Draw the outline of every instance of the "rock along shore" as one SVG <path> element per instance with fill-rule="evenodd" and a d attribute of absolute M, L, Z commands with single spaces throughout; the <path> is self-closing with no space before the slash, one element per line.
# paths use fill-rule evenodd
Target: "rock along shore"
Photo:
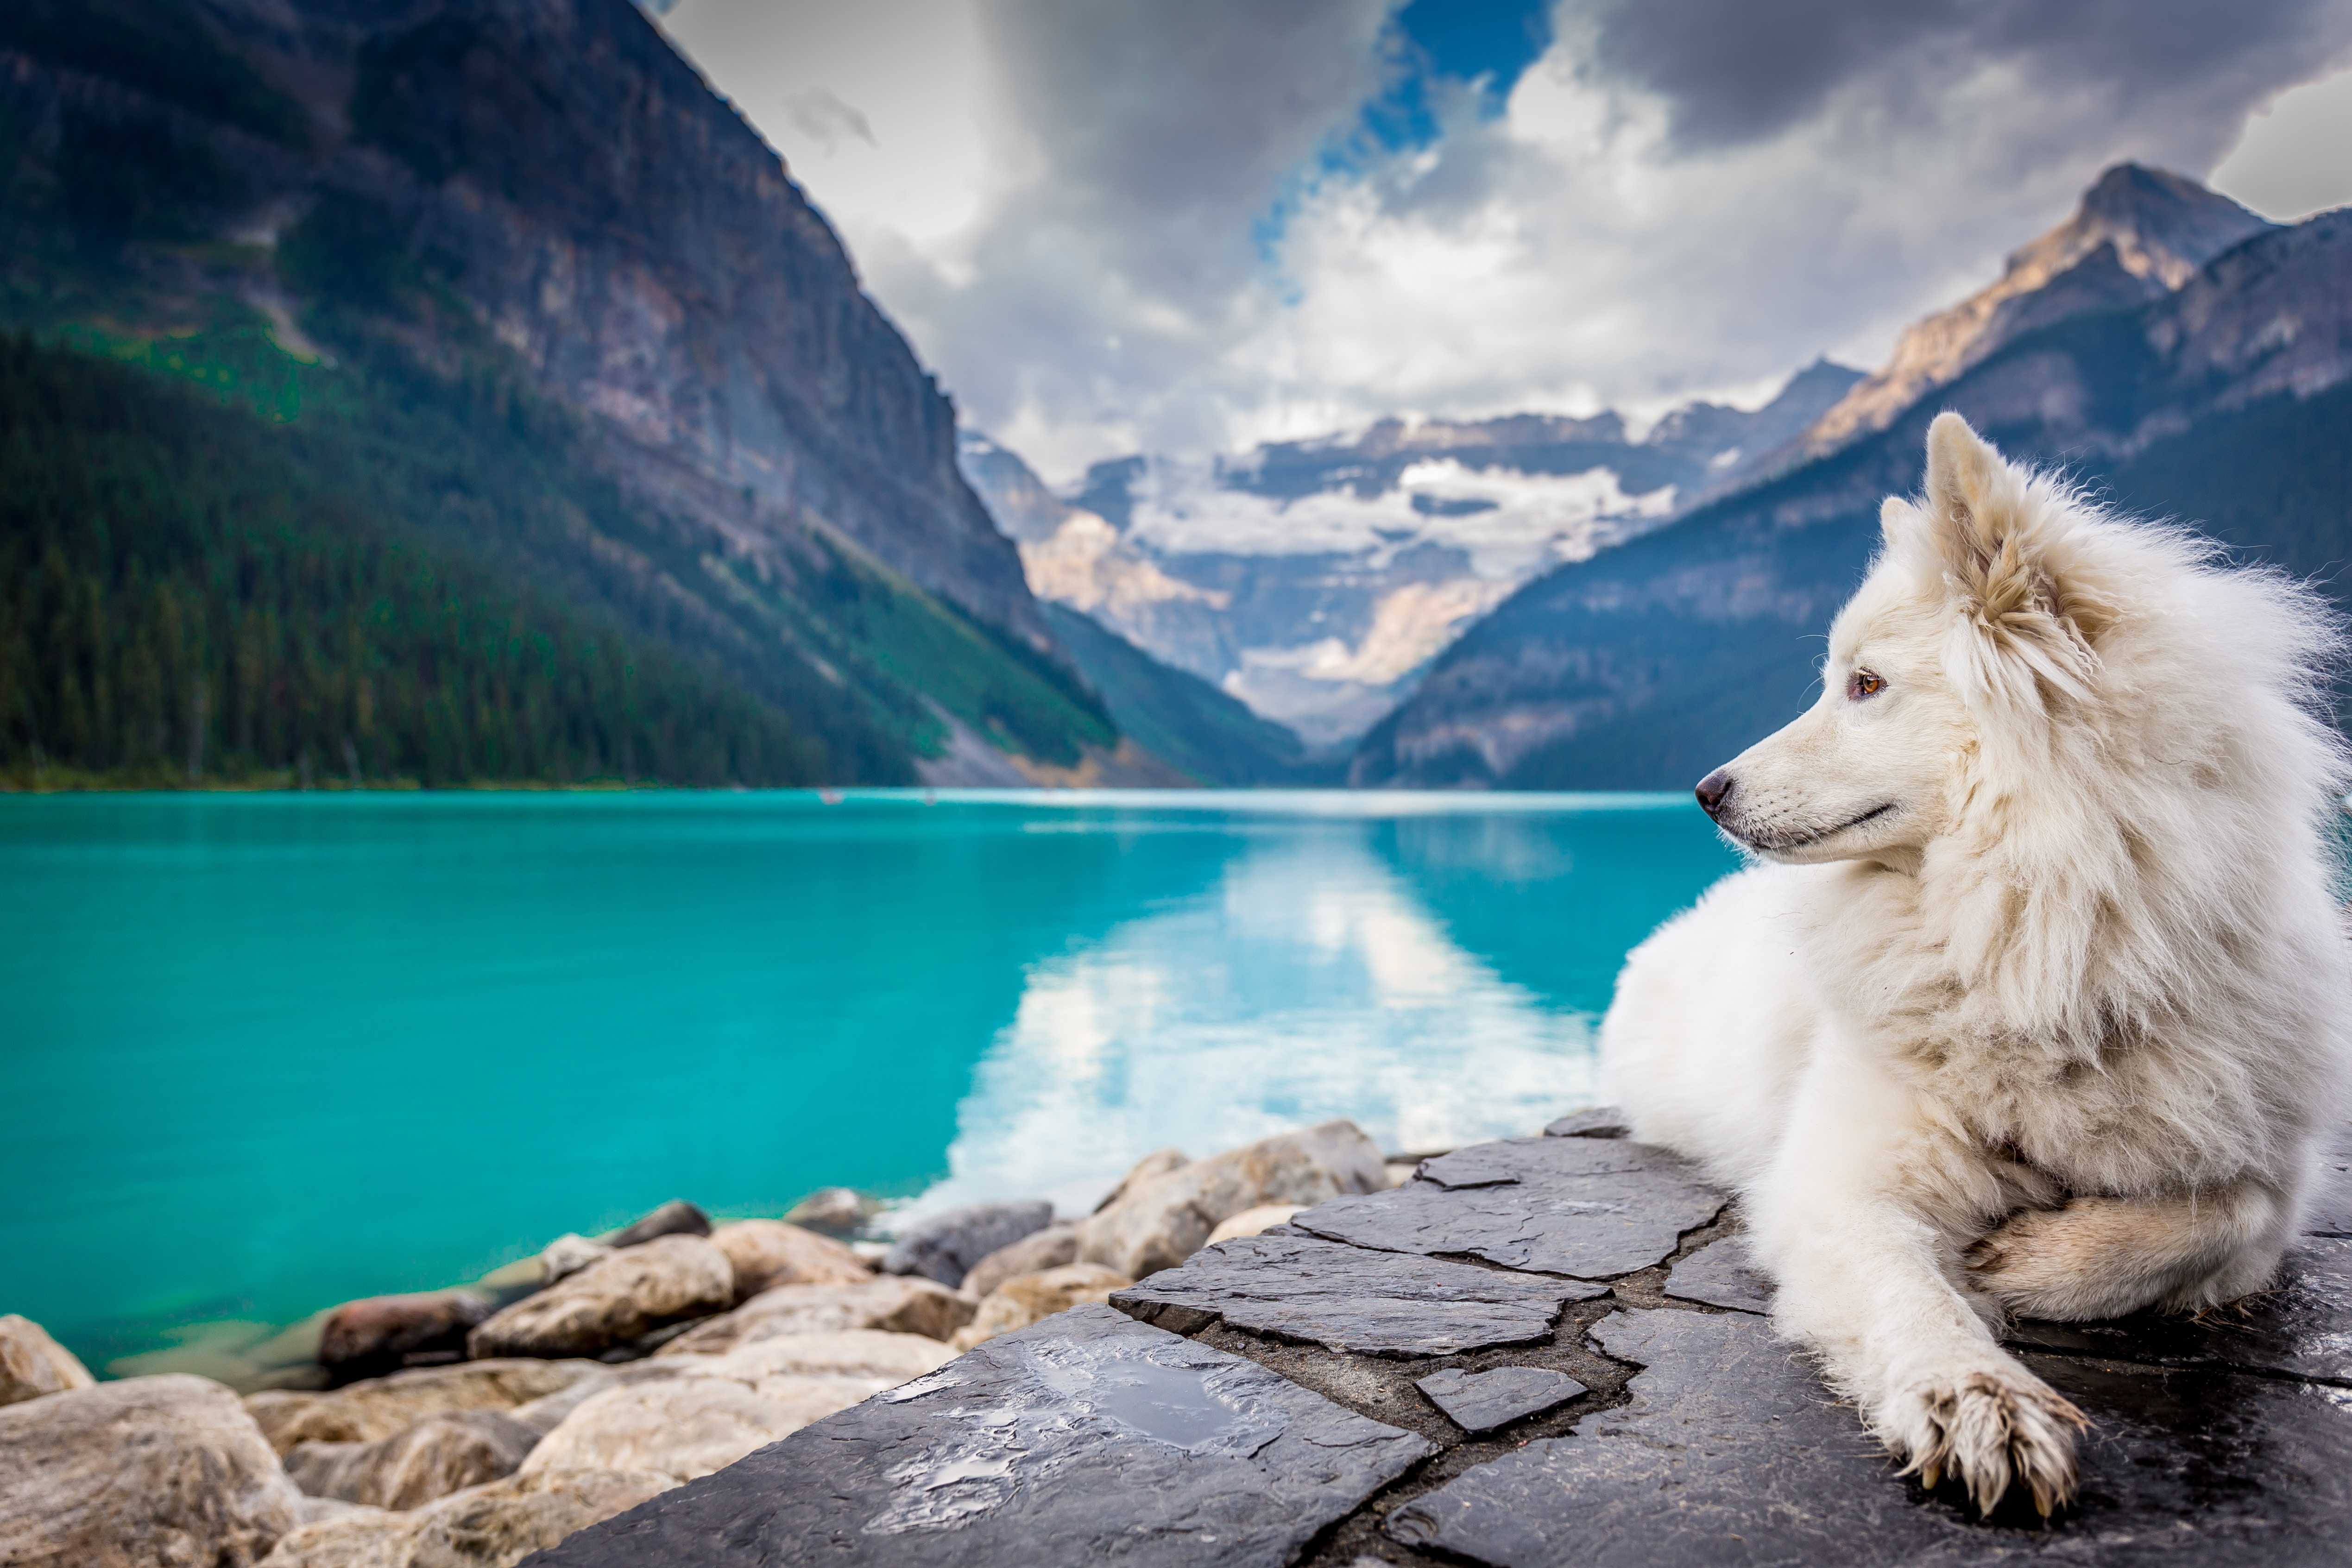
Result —
<path fill-rule="evenodd" d="M 2011 1343 L 2093 1419 L 2079 1505 L 2047 1524 L 2015 1500 L 1981 1522 L 1953 1483 L 1931 1493 L 1895 1469 L 1767 1322 L 1767 1284 L 1744 1264 L 1737 1213 L 1669 1155 L 1627 1141 L 1607 1113 L 1585 1113 L 1529 1137 L 1433 1158 L 1403 1186 L 1334 1197 L 1255 1237 L 1217 1243 L 1110 1296 L 1006 1335 L 529 1558 L 531 1568 L 747 1568 L 794 1563 L 1281 1565 L 1488 1564 L 1494 1568 L 1739 1563 L 2340 1564 L 2352 1516 L 2352 1134 L 2340 1134 L 2326 1195 L 2276 1288 L 2226 1312 L 2089 1325 L 2018 1324 Z"/>

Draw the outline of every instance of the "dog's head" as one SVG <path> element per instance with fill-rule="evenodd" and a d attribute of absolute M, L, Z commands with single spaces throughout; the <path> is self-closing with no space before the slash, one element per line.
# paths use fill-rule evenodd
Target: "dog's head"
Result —
<path fill-rule="evenodd" d="M 2100 673 L 2099 641 L 2116 612 L 2074 532 L 2076 507 L 2062 488 L 2007 463 L 1955 413 L 1944 413 L 1929 427 L 1925 495 L 1916 502 L 1890 497 L 1881 510 L 1885 546 L 1864 582 L 1833 622 L 1821 698 L 1806 714 L 1713 772 L 1696 787 L 1699 800 L 1724 831 L 1748 847 L 1780 861 L 1901 860 L 1946 832 L 1965 804 L 1988 750 L 2026 751 L 2059 707 L 2088 698 Z M 1996 761 L 2031 767 L 2030 757 L 2004 756 Z"/>

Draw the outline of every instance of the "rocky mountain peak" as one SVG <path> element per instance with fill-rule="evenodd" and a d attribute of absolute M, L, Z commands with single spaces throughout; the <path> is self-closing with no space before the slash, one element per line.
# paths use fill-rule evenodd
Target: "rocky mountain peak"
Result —
<path fill-rule="evenodd" d="M 1885 368 L 1861 382 L 1804 434 L 1801 445 L 1810 455 L 1824 453 L 1886 426 L 1904 410 L 1934 388 L 1949 382 L 2026 330 L 2045 323 L 2053 313 L 2036 296 L 2061 286 L 2074 308 L 2094 298 L 2118 308 L 2177 289 L 2208 262 L 2245 239 L 2275 226 L 2234 202 L 2180 174 L 2126 162 L 2104 171 L 2068 219 L 2010 255 L 2001 278 L 1953 307 L 1927 317 L 1905 331 Z M 2096 276 L 2072 277 L 2085 266 Z"/>

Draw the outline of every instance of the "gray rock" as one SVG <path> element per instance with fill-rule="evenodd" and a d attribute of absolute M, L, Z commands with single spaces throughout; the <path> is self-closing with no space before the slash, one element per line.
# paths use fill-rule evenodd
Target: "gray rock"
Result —
<path fill-rule="evenodd" d="M 1050 1225 L 1053 1215 L 1051 1203 L 1040 1200 L 975 1204 L 938 1215 L 903 1234 L 880 1262 L 881 1272 L 897 1275 L 922 1274 L 951 1289 L 958 1288 L 972 1267 L 992 1253 Z"/>
<path fill-rule="evenodd" d="M 1118 1199 L 1081 1223 L 1078 1257 L 1139 1280 L 1181 1263 L 1203 1247 L 1218 1224 L 1244 1210 L 1272 1204 L 1317 1205 L 1338 1195 L 1377 1193 L 1388 1188 L 1386 1164 L 1377 1145 L 1351 1123 L 1341 1120 L 1266 1139 L 1196 1162 L 1147 1181 L 1131 1182 Z"/>
<path fill-rule="evenodd" d="M 975 1296 L 984 1298 L 1009 1278 L 1065 1266 L 1076 1260 L 1078 1231 L 1075 1225 L 1055 1225 L 1029 1235 L 988 1255 L 972 1268 L 962 1281 L 961 1288 Z"/>
<path fill-rule="evenodd" d="M 381 1375 L 411 1364 L 410 1357 L 463 1357 L 467 1333 L 491 1314 L 490 1302 L 467 1291 L 383 1296 L 347 1302 L 332 1310 L 322 1327 L 317 1359 L 337 1383 Z"/>
<path fill-rule="evenodd" d="M 701 1568 L 713 1564 L 984 1565 L 1117 1562 L 1133 1568 L 1281 1568 L 1318 1533 L 1434 1449 L 1422 1438 L 1349 1412 L 1259 1366 L 1091 1306 L 993 1341 L 936 1373 L 860 1404 L 608 1523 L 584 1531 L 533 1562 L 536 1568 Z"/>
<path fill-rule="evenodd" d="M 1755 1313 L 1769 1313 L 1773 1288 L 1771 1279 L 1754 1264 L 1743 1236 L 1731 1236 L 1719 1239 L 1676 1262 L 1669 1272 L 1664 1292 L 1670 1297 Z"/>
<path fill-rule="evenodd" d="M 287 1473 L 307 1495 L 393 1510 L 409 1510 L 466 1488 L 512 1475 L 540 1439 L 540 1430 L 499 1411 L 477 1410 L 430 1416 L 389 1437 L 364 1443 L 302 1443 L 284 1457 Z"/>
<path fill-rule="evenodd" d="M 2098 1427 L 2085 1452 L 2080 1507 L 2045 1527 L 2020 1498 L 1979 1525 L 1952 1481 L 1930 1500 L 1908 1480 L 1759 1317 L 1660 1310 L 1606 1319 L 1592 1333 L 1611 1355 L 1644 1364 L 1629 1406 L 1585 1417 L 1574 1437 L 1534 1441 L 1391 1511 L 1386 1529 L 1394 1540 L 1501 1568 L 1737 1563 L 1953 1564 L 2029 1559 L 2072 1563 L 2178 1562 L 2185 1566 L 2340 1563 L 2343 1519 L 2352 1516 L 2352 1423 L 2327 1390 L 2215 1370 L 2150 1374 L 2109 1362 L 2033 1355 L 2029 1364 L 2084 1408 Z"/>
<path fill-rule="evenodd" d="M 601 1239 L 604 1244 L 617 1249 L 633 1248 L 667 1235 L 709 1236 L 713 1227 L 707 1214 L 694 1204 L 682 1200 L 670 1200 L 617 1231 Z"/>
<path fill-rule="evenodd" d="M 1625 1141 L 1546 1136 L 1471 1147 L 1426 1162 L 1413 1182 L 1388 1192 L 1337 1197 L 1295 1218 L 1293 1227 L 1365 1248 L 1430 1254 L 1470 1254 L 1512 1268 L 1594 1279 L 1608 1278 L 1657 1264 L 1675 1250 L 1683 1233 L 1713 1220 L 1728 1199 L 1702 1183 L 1692 1166 L 1662 1149 Z"/>
<path fill-rule="evenodd" d="M 0 1315 L 0 1406 L 55 1393 L 90 1386 L 95 1380 L 81 1362 L 33 1321 L 14 1313 Z"/>
<path fill-rule="evenodd" d="M 1585 1385 L 1564 1373 L 1545 1367 L 1503 1366 L 1474 1374 L 1452 1367 L 1416 1381 L 1416 1386 L 1454 1422 L 1469 1432 L 1484 1432 L 1534 1414 L 1549 1410 L 1589 1391 Z"/>
<path fill-rule="evenodd" d="M 130 1378 L 48 1395 L 0 1407 L 0 1562 L 11 1568 L 155 1568 L 159 1564 L 244 1568 L 264 1556 L 298 1523 L 300 1495 L 236 1396 L 222 1385 L 189 1375 Z"/>
<path fill-rule="evenodd" d="M 846 1239 L 856 1233 L 877 1207 L 853 1189 L 836 1186 L 821 1189 L 798 1201 L 783 1217 L 785 1222 L 835 1239 Z"/>
<path fill-rule="evenodd" d="M 668 1323 L 725 1312 L 734 1301 L 733 1266 L 719 1249 L 699 1237 L 672 1233 L 616 1251 L 576 1273 L 499 1312 L 469 1333 L 468 1352 L 475 1358 L 509 1356 L 577 1357 L 593 1355 L 635 1340 Z"/>
<path fill-rule="evenodd" d="M 2145 1313 L 2106 1323 L 2062 1323 L 2026 1320 L 2013 1324 L 2008 1337 L 2013 1344 L 2165 1365 L 2210 1365 L 2352 1384 L 2352 1238 L 2306 1237 L 2288 1257 L 2273 1289 L 2192 1317 Z"/>
<path fill-rule="evenodd" d="M 1631 1133 L 1630 1119 L 1621 1108 L 1612 1106 L 1589 1108 L 1559 1118 L 1548 1124 L 1544 1130 L 1548 1136 L 1577 1136 L 1612 1139 L 1629 1137 Z"/>
<path fill-rule="evenodd" d="M 1424 1356 L 1549 1340 L 1565 1304 L 1602 1295 L 1604 1287 L 1556 1279 L 1540 1279 L 1412 1254 L 1369 1250 L 1283 1229 L 1221 1244 L 1112 1297 L 1110 1303 L 1143 1322 L 1189 1334 L 1220 1319 L 1234 1327 L 1340 1350 L 1387 1356 Z"/>

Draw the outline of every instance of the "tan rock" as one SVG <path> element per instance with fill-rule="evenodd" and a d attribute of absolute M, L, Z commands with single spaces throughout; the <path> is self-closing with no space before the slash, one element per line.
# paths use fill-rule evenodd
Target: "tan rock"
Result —
<path fill-rule="evenodd" d="M 706 1239 L 673 1233 L 620 1250 L 498 1312 L 470 1332 L 468 1352 L 476 1356 L 590 1356 L 680 1319 L 722 1312 L 733 1302 L 734 1278 L 727 1255 Z"/>
<path fill-rule="evenodd" d="M 656 1352 L 655 1356 L 722 1354 L 737 1346 L 782 1335 L 866 1330 L 921 1334 L 943 1341 L 971 1319 L 977 1301 L 921 1276 L 868 1276 L 859 1283 L 837 1285 L 784 1285 L 765 1291 L 728 1313 L 694 1327 Z"/>
<path fill-rule="evenodd" d="M 937 1369 L 958 1354 L 940 1342 L 922 1335 L 866 1331 L 784 1335 L 748 1344 L 723 1356 L 680 1358 L 689 1375 L 728 1377 L 754 1387 L 771 1376 L 877 1378 L 889 1387 Z"/>
<path fill-rule="evenodd" d="M 1286 1223 L 1298 1213 L 1304 1211 L 1305 1205 L 1286 1203 L 1257 1206 L 1242 1211 L 1219 1223 L 1202 1245 L 1213 1245 L 1222 1241 L 1257 1235 L 1276 1226 Z"/>
<path fill-rule="evenodd" d="M 553 1284 L 583 1270 L 612 1255 L 617 1249 L 611 1246 L 586 1239 L 575 1233 L 564 1233 L 543 1249 L 538 1259 L 541 1270 L 540 1282 L 542 1287 Z"/>
<path fill-rule="evenodd" d="M 467 1332 L 490 1315 L 490 1304 L 480 1296 L 464 1290 L 384 1296 L 345 1302 L 326 1316 L 316 1354 L 317 1362 L 342 1377 L 398 1370 L 406 1356 L 442 1352 L 463 1353 Z"/>
<path fill-rule="evenodd" d="M 1181 1169 L 1191 1163 L 1190 1159 L 1179 1147 L 1168 1146 L 1148 1155 L 1140 1160 L 1098 1202 L 1093 1211 L 1098 1215 L 1143 1185 Z"/>
<path fill-rule="evenodd" d="M 647 1359 L 601 1367 L 564 1389 L 515 1408 L 510 1414 L 516 1419 L 543 1434 L 551 1431 L 588 1398 L 608 1388 L 677 1376 L 694 1363 L 682 1359 Z"/>
<path fill-rule="evenodd" d="M 758 1380 L 757 1387 L 729 1377 L 694 1376 L 607 1389 L 586 1401 L 541 1443 L 519 1473 L 582 1469 L 658 1473 L 680 1483 L 712 1472 L 889 1385 L 879 1378 L 772 1376 Z"/>
<path fill-rule="evenodd" d="M 95 1380 L 79 1360 L 55 1341 L 38 1323 L 14 1313 L 0 1315 L 0 1406 L 49 1394 L 92 1386 Z"/>
<path fill-rule="evenodd" d="M 827 1187 L 812 1194 L 796 1203 L 783 1217 L 785 1222 L 840 1239 L 847 1239 L 859 1229 L 869 1217 L 879 1210 L 880 1204 L 845 1187 Z"/>
<path fill-rule="evenodd" d="M 231 1390 L 208 1379 L 175 1375 L 129 1379 L 58 1392 L 0 1407 L 0 1562 L 16 1568 L 153 1568 L 159 1564 L 244 1568 L 262 1559 L 298 1521 L 300 1495 L 280 1468 L 266 1438 Z"/>
<path fill-rule="evenodd" d="M 1017 1275 L 1034 1273 L 1076 1261 L 1079 1233 L 1076 1225 L 1056 1225 L 1026 1237 L 984 1257 L 967 1275 L 961 1288 L 966 1294 L 983 1299 L 1006 1281 Z"/>
<path fill-rule="evenodd" d="M 463 1490 L 406 1513 L 384 1512 L 341 1518 L 304 1527 L 287 1537 L 262 1568 L 511 1568 L 534 1551 L 551 1547 L 572 1533 L 652 1499 L 676 1483 L 659 1474 L 583 1470 L 547 1470 L 509 1478 Z"/>
<path fill-rule="evenodd" d="M 1134 1280 L 1096 1264 L 1079 1262 L 1007 1280 L 982 1301 L 974 1321 L 956 1333 L 950 1347 L 960 1354 L 998 1335 L 1022 1328 L 1079 1304 L 1107 1302 L 1111 1292 L 1134 1284 Z"/>
<path fill-rule="evenodd" d="M 774 1287 L 785 1285 L 856 1283 L 873 1278 L 870 1267 L 845 1244 L 801 1227 L 772 1219 L 755 1219 L 719 1226 L 709 1239 L 727 1257 L 734 1271 L 735 1301 L 739 1303 Z"/>
<path fill-rule="evenodd" d="M 606 1370 L 594 1362 L 515 1358 L 480 1361 L 447 1366 L 413 1369 L 352 1384 L 331 1393 L 268 1392 L 247 1396 L 244 1406 L 281 1456 L 301 1442 L 368 1442 L 393 1436 L 429 1416 L 475 1409 L 508 1410 L 562 1390 L 583 1376 Z"/>
<path fill-rule="evenodd" d="M 1081 1224 L 1078 1257 L 1138 1280 L 1181 1263 L 1205 1244 L 1218 1224 L 1248 1208 L 1276 1204 L 1311 1206 L 1345 1192 L 1364 1193 L 1385 1190 L 1387 1178 L 1381 1150 L 1350 1122 L 1341 1120 L 1259 1141 L 1129 1186 L 1124 1196 Z"/>
<path fill-rule="evenodd" d="M 307 1495 L 394 1510 L 409 1510 L 467 1488 L 512 1475 L 541 1438 L 539 1430 L 499 1411 L 477 1410 L 430 1416 L 391 1437 L 362 1443 L 302 1442 L 285 1457 L 286 1472 Z"/>

